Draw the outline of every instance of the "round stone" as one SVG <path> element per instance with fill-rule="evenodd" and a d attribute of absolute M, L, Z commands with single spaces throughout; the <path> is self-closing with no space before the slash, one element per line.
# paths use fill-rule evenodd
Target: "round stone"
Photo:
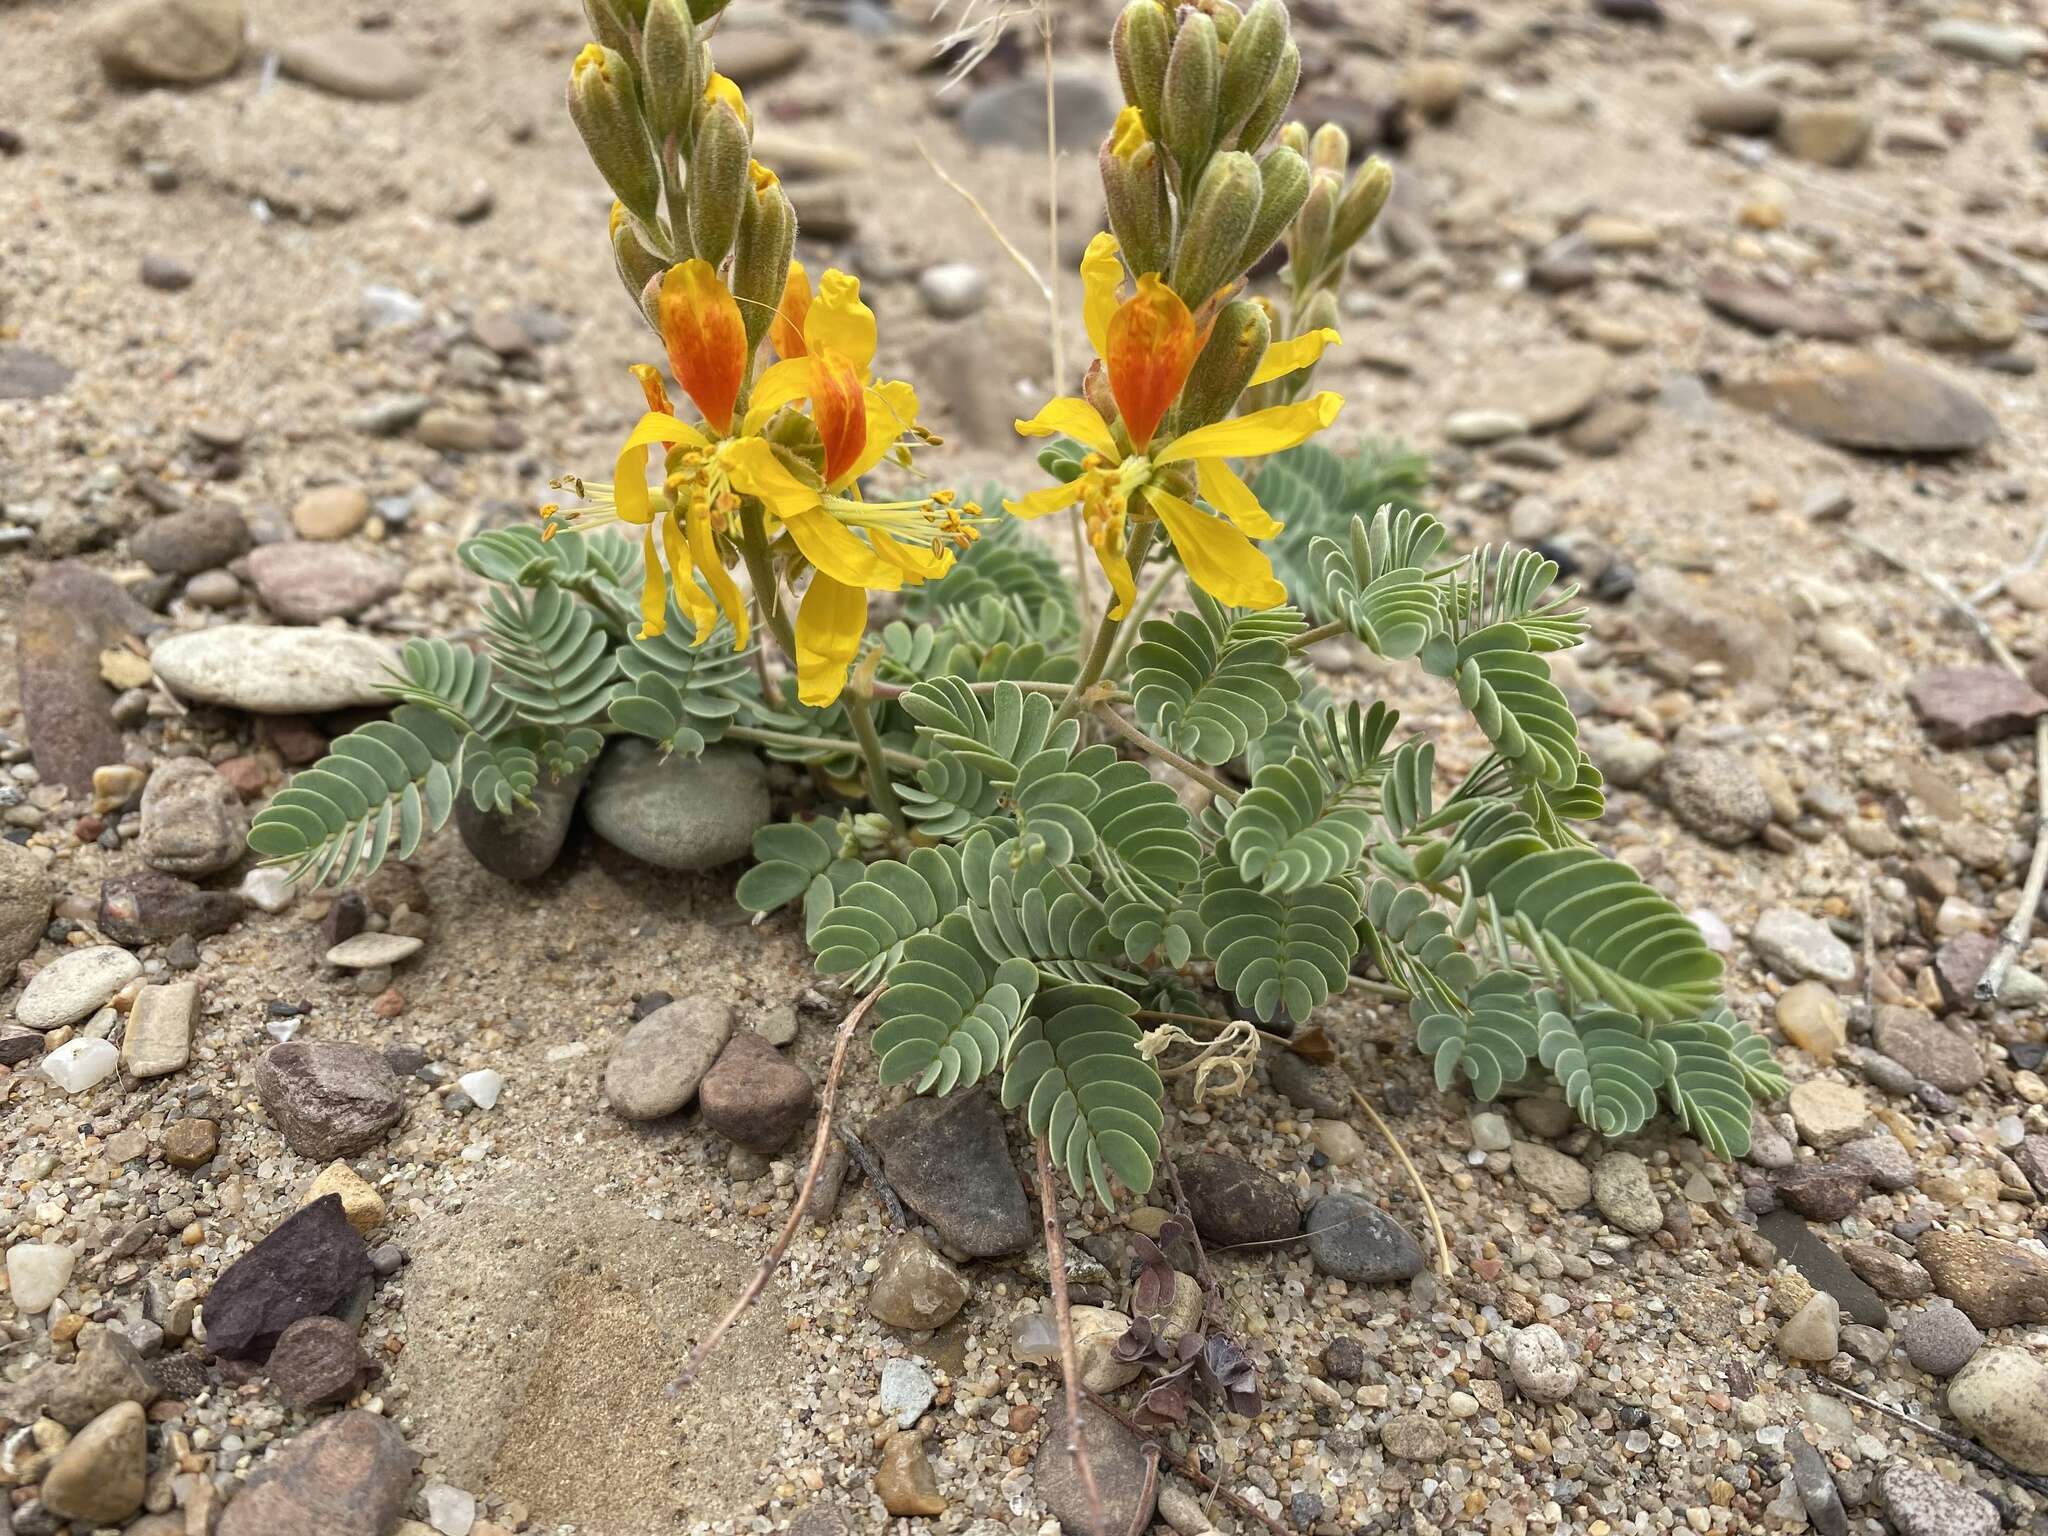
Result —
<path fill-rule="evenodd" d="M 2048 1363 L 2015 1348 L 1981 1349 L 1952 1380 L 1947 1397 L 1951 1414 L 1983 1445 L 2028 1473 L 2048 1474 Z"/>
<path fill-rule="evenodd" d="M 636 1121 L 652 1120 L 676 1113 L 688 1104 L 733 1033 L 730 1005 L 696 997 L 666 1004 L 635 1024 L 613 1050 L 606 1067 L 604 1089 L 608 1104 L 623 1118 Z"/>
<path fill-rule="evenodd" d="M 361 487 L 352 485 L 330 485 L 306 492 L 291 509 L 292 525 L 303 539 L 329 541 L 345 538 L 361 529 L 367 521 L 370 509 L 368 496 Z"/>
<path fill-rule="evenodd" d="M 1930 1375 L 1945 1379 L 1954 1375 L 1970 1362 L 1984 1343 L 1984 1336 L 1961 1310 L 1948 1301 L 1937 1301 L 1912 1316 L 1900 1331 L 1899 1342 L 1914 1367 Z"/>
<path fill-rule="evenodd" d="M 1562 1401 L 1574 1391 L 1580 1379 L 1580 1371 L 1573 1358 L 1573 1352 L 1558 1332 L 1549 1324 L 1537 1324 L 1517 1330 L 1510 1347 L 1510 1372 L 1517 1389 L 1533 1402 L 1547 1404 Z"/>
<path fill-rule="evenodd" d="M 105 1005 L 129 982 L 141 975 L 142 963 L 126 950 L 117 946 L 105 945 L 70 951 L 41 969 L 24 990 L 16 1005 L 16 1019 L 28 1028 L 46 1031 L 80 1022 Z"/>
<path fill-rule="evenodd" d="M 1312 1259 L 1318 1271 L 1351 1284 L 1381 1285 L 1403 1283 L 1422 1271 L 1425 1257 L 1417 1240 L 1399 1221 L 1359 1194 L 1333 1193 L 1318 1200 L 1308 1213 L 1304 1226 Z"/>
<path fill-rule="evenodd" d="M 1609 1152 L 1595 1166 L 1592 1173 L 1592 1191 L 1596 1206 L 1608 1221 L 1634 1235 L 1644 1236 L 1656 1231 L 1664 1224 L 1662 1208 L 1651 1185 L 1648 1166 L 1641 1158 L 1627 1152 Z"/>

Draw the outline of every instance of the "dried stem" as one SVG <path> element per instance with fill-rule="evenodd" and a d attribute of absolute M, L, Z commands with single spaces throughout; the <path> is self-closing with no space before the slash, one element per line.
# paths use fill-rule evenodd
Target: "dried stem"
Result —
<path fill-rule="evenodd" d="M 1241 1516 L 1258 1521 L 1277 1536 L 1294 1536 L 1285 1525 L 1223 1485 L 1221 1481 L 1152 1437 L 1149 1432 L 1112 1403 L 1091 1389 L 1084 1393 L 1091 1403 L 1114 1418 L 1146 1445 L 1157 1447 L 1163 1460 L 1178 1474 L 1222 1499 Z"/>
<path fill-rule="evenodd" d="M 1859 1404 L 1908 1426 L 1933 1439 L 1955 1453 L 2038 1495 L 2048 1496 L 2048 1479 L 2024 1472 L 1996 1454 L 1893 1406 L 1843 1386 L 1821 1373 L 1812 1373 L 1811 1380 L 1826 1391 Z"/>
<path fill-rule="evenodd" d="M 1347 1084 L 1355 1103 L 1368 1117 L 1391 1149 L 1408 1176 L 1422 1203 L 1437 1247 L 1441 1274 L 1447 1278 L 1452 1270 L 1452 1259 L 1436 1207 L 1416 1168 L 1403 1147 L 1374 1107 L 1354 1085 Z"/>
<path fill-rule="evenodd" d="M 1125 719 L 1113 708 L 1106 705 L 1096 711 L 1097 715 L 1118 734 L 1150 755 L 1154 756 L 1186 777 L 1224 799 L 1234 800 L 1240 792 L 1221 778 L 1156 740 Z"/>
<path fill-rule="evenodd" d="M 1041 1134 L 1033 1139 L 1037 1176 L 1066 1399 L 1066 1450 L 1076 1465 L 1088 1505 L 1093 1536 L 1107 1536 L 1101 1495 L 1085 1444 L 1080 1418 L 1081 1381 L 1067 1288 L 1065 1245 L 1047 1139 Z"/>
<path fill-rule="evenodd" d="M 786 1223 L 739 1298 L 695 1350 L 668 1389 L 671 1396 L 693 1384 L 699 1370 L 724 1337 L 762 1293 L 794 1237 L 809 1206 L 833 1133 L 832 1124 L 838 1090 L 850 1044 L 857 1026 L 885 989 L 879 986 L 852 1008 L 841 1022 L 820 1101 L 818 1125 L 808 1166 Z"/>
<path fill-rule="evenodd" d="M 886 1208 L 893 1230 L 903 1232 L 908 1226 L 907 1215 L 899 1197 L 886 1179 L 876 1159 L 850 1127 L 842 1125 L 836 1129 L 838 1137 Z"/>

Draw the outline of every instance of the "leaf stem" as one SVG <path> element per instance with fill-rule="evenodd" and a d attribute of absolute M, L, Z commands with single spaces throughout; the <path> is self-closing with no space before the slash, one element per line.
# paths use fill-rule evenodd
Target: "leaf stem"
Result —
<path fill-rule="evenodd" d="M 1299 652 L 1323 640 L 1337 637 L 1347 632 L 1347 626 L 1341 621 L 1330 621 L 1301 632 L 1286 642 L 1286 648 L 1291 652 Z"/>
<path fill-rule="evenodd" d="M 813 736 L 758 727 L 734 725 L 726 727 L 725 739 L 744 741 L 759 745 L 800 750 L 812 749 L 835 752 L 865 753 L 861 741 L 848 738 Z M 884 747 L 883 756 L 890 765 L 915 773 L 927 766 L 928 760 L 918 755 Z"/>
<path fill-rule="evenodd" d="M 852 680 L 843 696 L 848 719 L 866 764 L 866 777 L 871 801 L 899 832 L 908 832 L 908 822 L 896 795 L 888 770 L 887 754 L 873 720 L 871 700 L 867 692 L 872 680 L 871 673 L 879 652 L 874 652 Z"/>
<path fill-rule="evenodd" d="M 1206 769 L 1146 734 L 1134 724 L 1126 720 L 1112 707 L 1105 704 L 1095 712 L 1115 733 L 1221 798 L 1235 801 L 1242 792 Z"/>
<path fill-rule="evenodd" d="M 1105 610 L 1090 648 L 1084 657 L 1081 672 L 1072 686 L 1072 691 L 1056 717 L 1055 724 L 1079 714 L 1086 703 L 1086 695 L 1102 677 L 1123 621 L 1113 617 Z M 1156 523 L 1148 520 L 1138 524 L 1132 535 L 1125 555 L 1133 570 L 1140 568 L 1156 532 Z"/>
<path fill-rule="evenodd" d="M 1121 675 L 1126 657 L 1137 634 L 1139 623 L 1156 603 L 1180 568 L 1175 562 L 1168 560 L 1140 594 L 1125 619 L 1114 650 L 1105 667 L 1105 676 L 1115 678 Z"/>
<path fill-rule="evenodd" d="M 796 667 L 797 655 L 793 626 L 782 607 L 780 592 L 768 559 L 765 527 L 759 503 L 748 497 L 741 508 L 741 536 L 737 543 L 761 612 L 791 668 Z"/>

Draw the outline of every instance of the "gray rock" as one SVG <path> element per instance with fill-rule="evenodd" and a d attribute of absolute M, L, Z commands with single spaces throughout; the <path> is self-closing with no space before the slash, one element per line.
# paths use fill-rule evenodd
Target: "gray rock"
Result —
<path fill-rule="evenodd" d="M 1925 1299 L 1933 1294 L 1933 1280 L 1917 1260 L 1897 1253 L 1874 1240 L 1845 1243 L 1841 1251 L 1842 1257 L 1860 1278 L 1880 1296 L 1891 1301 L 1907 1301 Z"/>
<path fill-rule="evenodd" d="M 335 618 L 352 618 L 399 591 L 404 571 L 396 562 L 348 545 L 308 540 L 290 540 L 261 546 L 247 557 L 249 576 L 263 607 L 286 622 L 311 625 Z"/>
<path fill-rule="evenodd" d="M 1148 1476 L 1148 1464 L 1137 1438 L 1110 1416 L 1089 1403 L 1082 1404 L 1080 1435 L 1100 1497 L 1105 1527 L 1112 1532 L 1142 1531 L 1150 1524 L 1156 1500 L 1156 1479 Z M 1067 1536 L 1093 1536 L 1089 1502 L 1075 1460 L 1068 1454 L 1065 1398 L 1055 1397 L 1037 1454 L 1031 1464 L 1034 1489 Z"/>
<path fill-rule="evenodd" d="M 1524 1186 L 1547 1201 L 1559 1211 L 1576 1210 L 1592 1199 L 1592 1178 L 1585 1165 L 1567 1154 L 1540 1143 L 1516 1141 L 1511 1150 L 1512 1166 L 1517 1177 Z"/>
<path fill-rule="evenodd" d="M 1576 343 L 1564 346 L 1541 348 L 1487 378 L 1482 398 L 1472 401 L 1473 408 L 1510 412 L 1526 421 L 1532 430 L 1542 431 L 1562 426 L 1587 411 L 1606 383 L 1613 369 L 1613 358 L 1604 348 L 1588 343 Z"/>
<path fill-rule="evenodd" d="M 1638 626 L 1647 638 L 1692 662 L 1717 664 L 1730 682 L 1774 691 L 1790 678 L 1794 641 L 1793 621 L 1782 605 L 1767 594 L 1750 590 L 1737 597 L 1704 581 L 1666 567 L 1651 567 L 1639 575 L 1633 605 Z"/>
<path fill-rule="evenodd" d="M 455 820 L 461 840 L 479 864 L 500 878 L 517 882 L 535 880 L 554 865 L 565 842 L 589 770 L 566 779 L 541 781 L 531 793 L 532 808 L 504 812 L 478 810 L 469 794 L 459 797 Z"/>
<path fill-rule="evenodd" d="M 246 552 L 251 544 L 248 527 L 240 512 L 232 507 L 217 504 L 191 508 L 153 521 L 135 533 L 130 540 L 130 551 L 157 573 L 188 576 L 217 569 Z"/>
<path fill-rule="evenodd" d="M 713 746 L 699 760 L 675 756 L 663 761 L 654 745 L 636 739 L 617 742 L 607 751 L 584 798 L 585 814 L 598 836 L 621 851 L 665 869 L 694 872 L 721 867 L 747 855 L 754 832 L 771 819 L 765 769 L 754 753 L 735 747 Z"/>
<path fill-rule="evenodd" d="M 418 1460 L 391 1419 L 365 1410 L 351 1410 L 321 1422 L 275 1449 L 223 1515 L 216 1536 L 390 1536 L 405 1510 Z"/>
<path fill-rule="evenodd" d="M 1047 136 L 1046 92 L 1043 78 L 1018 77 L 975 88 L 955 120 L 960 132 L 977 146 L 1002 146 L 1043 152 Z M 1058 149 L 1092 151 L 1113 124 L 1119 104 L 1103 80 L 1092 71 L 1061 69 L 1054 74 L 1053 107 Z"/>
<path fill-rule="evenodd" d="M 980 267 L 968 262 L 948 261 L 925 268 L 918 276 L 918 290 L 927 312 L 940 319 L 957 320 L 975 314 L 987 300 L 987 277 Z"/>
<path fill-rule="evenodd" d="M 144 861 L 155 869 L 178 876 L 203 877 L 230 868 L 242 855 L 250 823 L 240 795 L 231 783 L 202 758 L 186 757 L 163 761 L 152 774 L 142 796 L 139 848 Z"/>
<path fill-rule="evenodd" d="M 430 79 L 422 57 L 390 35 L 333 28 L 287 40 L 277 47 L 278 64 L 283 74 L 335 95 L 361 100 L 391 101 L 408 99 L 423 92 Z"/>
<path fill-rule="evenodd" d="M 287 1406 L 300 1411 L 322 1404 L 345 1401 L 356 1391 L 369 1367 L 353 1326 L 334 1316 L 303 1317 L 282 1331 L 266 1365 L 274 1389 Z"/>
<path fill-rule="evenodd" d="M 1947 1397 L 1948 1409 L 1976 1441 L 2028 1473 L 2048 1474 L 2048 1363 L 2017 1348 L 1982 1348 L 1951 1381 Z"/>
<path fill-rule="evenodd" d="M 1839 1350 L 1841 1313 L 1840 1306 L 1833 1296 L 1824 1291 L 1816 1291 L 1779 1329 L 1776 1339 L 1777 1351 L 1788 1360 L 1815 1364 L 1830 1361 Z"/>
<path fill-rule="evenodd" d="M 1777 126 L 1777 143 L 1785 153 L 1801 160 L 1837 168 L 1853 166 L 1864 157 L 1873 134 L 1874 122 L 1868 110 L 1852 101 L 1796 102 L 1786 107 Z"/>
<path fill-rule="evenodd" d="M 1838 1163 L 1858 1170 L 1877 1188 L 1890 1192 L 1911 1187 L 1918 1180 L 1911 1155 L 1893 1135 L 1882 1132 L 1841 1146 L 1835 1158 Z"/>
<path fill-rule="evenodd" d="M 867 1139 L 882 1160 L 885 1176 L 911 1210 L 932 1226 L 947 1249 L 970 1258 L 1000 1258 L 1020 1251 L 1033 1241 L 1037 1229 L 1009 1153 L 1003 1118 L 987 1094 L 978 1090 L 937 1099 L 917 1097 L 871 1123 Z"/>
<path fill-rule="evenodd" d="M 150 656 L 158 678 L 183 699 L 263 714 L 314 714 L 390 703 L 381 686 L 389 681 L 398 659 L 390 648 L 366 636 L 342 630 L 232 624 L 170 636 L 157 645 Z"/>
<path fill-rule="evenodd" d="M 2004 26 L 1962 17 L 1950 17 L 1937 22 L 1927 30 L 1927 40 L 1937 49 L 1978 62 L 2006 68 L 2020 68 L 2030 59 L 2048 53 L 2048 33 L 2035 26 Z"/>
<path fill-rule="evenodd" d="M 116 1327 L 95 1325 L 82 1332 L 75 1362 L 67 1368 L 49 1367 L 32 1382 L 39 1406 L 47 1416 L 75 1431 L 118 1403 L 133 1403 L 145 1409 L 161 1395 L 160 1383 L 129 1338 Z"/>
<path fill-rule="evenodd" d="M 1738 846 L 1760 833 L 1772 820 L 1771 802 L 1755 770 L 1738 754 L 1712 747 L 1682 746 L 1667 754 L 1660 774 L 1664 798 L 1679 821 L 1701 838 L 1722 846 Z"/>
<path fill-rule="evenodd" d="M 38 399 L 57 394 L 64 390 L 74 376 L 74 370 L 53 356 L 25 347 L 0 345 L 0 399 Z"/>
<path fill-rule="evenodd" d="M 1758 87 L 1726 87 L 1711 92 L 1697 99 L 1694 105 L 1694 120 L 1703 128 L 1711 132 L 1757 135 L 1770 134 L 1775 128 L 1782 109 L 1778 98 L 1768 90 Z"/>
<path fill-rule="evenodd" d="M 1885 1304 L 1871 1287 L 1844 1263 L 1824 1237 L 1791 1211 L 1775 1211 L 1759 1219 L 1758 1232 L 1774 1245 L 1780 1257 L 1791 1263 L 1808 1282 L 1837 1299 L 1844 1314 L 1865 1326 L 1884 1327 L 1889 1319 Z"/>
<path fill-rule="evenodd" d="M 1427 1414 L 1420 1411 L 1391 1415 L 1380 1426 L 1380 1442 L 1386 1454 L 1400 1460 L 1423 1463 L 1440 1462 L 1449 1450 L 1449 1438 L 1442 1426 Z"/>
<path fill-rule="evenodd" d="M 261 1101 L 294 1153 L 323 1162 L 361 1152 L 376 1144 L 405 1113 L 398 1080 L 381 1054 L 367 1046 L 341 1042 L 292 1041 L 272 1048 L 258 1062 L 255 1081 Z"/>
<path fill-rule="evenodd" d="M 1663 1211 L 1650 1182 L 1648 1166 L 1641 1158 L 1626 1152 L 1614 1151 L 1606 1154 L 1594 1166 L 1592 1173 L 1592 1194 L 1596 1206 L 1608 1221 L 1634 1235 L 1647 1236 L 1663 1226 Z"/>
<path fill-rule="evenodd" d="M 1808 338 L 1850 342 L 1873 335 L 1879 326 L 1875 315 L 1821 294 L 1799 292 L 1717 268 L 1709 271 L 1701 281 L 1699 292 L 1703 303 L 1716 314 L 1766 335 L 1784 333 Z"/>
<path fill-rule="evenodd" d="M 1586 728 L 1582 739 L 1588 755 L 1608 783 L 1620 788 L 1636 788 L 1650 779 L 1664 763 L 1667 751 L 1662 744 L 1623 725 L 1602 725 Z"/>
<path fill-rule="evenodd" d="M 1885 1004 L 1877 1009 L 1873 1024 L 1873 1041 L 1879 1051 L 1912 1073 L 1918 1079 L 1950 1093 L 1962 1093 L 1976 1086 L 1984 1077 L 1985 1067 L 1974 1043 L 1917 1009 Z"/>
<path fill-rule="evenodd" d="M 901 1429 L 912 1429 L 936 1396 L 936 1388 L 929 1374 L 915 1361 L 901 1357 L 893 1357 L 884 1361 L 881 1372 L 878 1400 L 882 1412 L 894 1418 Z"/>
<path fill-rule="evenodd" d="M 2048 708 L 2048 698 L 2001 668 L 1982 666 L 1937 668 L 1919 675 L 1907 686 L 1907 699 L 1936 745 L 1949 748 L 1983 745 L 2026 731 Z"/>
<path fill-rule="evenodd" d="M 0 838 L 0 975 L 11 975 L 16 965 L 34 953 L 49 920 L 54 900 L 53 884 L 40 859 L 26 847 Z"/>
<path fill-rule="evenodd" d="M 1952 1303 L 1944 1300 L 1934 1303 L 1914 1314 L 1899 1331 L 1899 1343 L 1915 1368 L 1944 1380 L 1962 1369 L 1984 1344 L 1984 1336 L 1963 1312 Z"/>
<path fill-rule="evenodd" d="M 153 616 L 111 579 L 82 565 L 63 562 L 37 575 L 23 599 L 16 626 L 21 708 L 37 770 L 45 782 L 60 785 L 79 797 L 91 794 L 94 768 L 123 761 L 122 738 L 111 717 L 114 693 L 100 677 L 98 655 L 157 623 Z"/>
<path fill-rule="evenodd" d="M 94 31 L 95 50 L 103 69 L 113 79 L 131 83 L 189 85 L 207 82 L 231 72 L 241 57 L 246 22 L 242 0 L 133 0 L 102 16 Z"/>
<path fill-rule="evenodd" d="M 730 1005 L 703 998 L 687 998 L 663 1006 L 633 1025 L 608 1058 L 604 1082 L 605 1095 L 613 1110 L 627 1120 L 652 1120 L 676 1113 L 689 1103 L 731 1037 L 733 1025 Z"/>
<path fill-rule="evenodd" d="M 1857 962 L 1854 952 L 1821 921 L 1789 907 L 1774 907 L 1759 915 L 1749 937 L 1750 946 L 1773 972 L 1791 981 L 1814 980 L 1845 987 L 1856 979 Z"/>
<path fill-rule="evenodd" d="M 15 1003 L 16 1020 L 28 1028 L 45 1032 L 81 1022 L 110 1001 L 116 993 L 142 973 L 142 963 L 125 949 L 108 945 L 69 950 L 38 971 Z"/>
<path fill-rule="evenodd" d="M 1813 1528 L 1823 1536 L 1846 1536 L 1849 1528 L 1843 1501 L 1826 1461 L 1798 1429 L 1794 1428 L 1785 1441 L 1792 1469 L 1792 1482 Z"/>
<path fill-rule="evenodd" d="M 717 68 L 737 84 L 746 87 L 774 78 L 794 68 L 809 55 L 808 41 L 801 33 L 778 27 L 734 25 L 729 22 L 721 28 L 718 40 Z"/>
<path fill-rule="evenodd" d="M 1737 405 L 1770 415 L 1798 432 L 1839 446 L 1867 451 L 1904 454 L 1962 452 L 1982 447 L 1997 433 L 1996 419 L 1979 398 L 1940 373 L 1893 358 L 1851 352 L 1827 363 L 1789 368 L 1723 384 L 1723 392 Z"/>
<path fill-rule="evenodd" d="M 1562 1401 L 1576 1389 L 1581 1376 L 1571 1348 L 1551 1324 L 1539 1323 L 1516 1330 L 1509 1348 L 1510 1373 L 1518 1392 L 1532 1401 L 1546 1405 Z"/>
<path fill-rule="evenodd" d="M 1238 1247 L 1262 1247 L 1294 1240 L 1301 1231 L 1301 1212 L 1292 1193 L 1277 1179 L 1238 1159 L 1218 1154 L 1196 1153 L 1177 1160 L 1181 1181 L 1196 1228 L 1213 1252 Z"/>
<path fill-rule="evenodd" d="M 916 1233 L 905 1232 L 892 1239 L 869 1290 L 868 1308 L 877 1320 L 889 1326 L 918 1331 L 939 1328 L 956 1317 L 969 1298 L 969 1286 L 963 1275 Z"/>
<path fill-rule="evenodd" d="M 349 1223 L 339 1194 L 320 1197 L 294 1212 L 221 1273 L 205 1297 L 203 1316 L 208 1350 L 229 1359 L 262 1358 L 291 1326 L 307 1317 L 342 1314 L 366 1285 L 370 1273 L 367 1249 L 359 1232 Z"/>
<path fill-rule="evenodd" d="M 1400 1222 L 1361 1195 L 1334 1192 L 1320 1198 L 1310 1209 L 1303 1224 L 1312 1260 L 1320 1272 L 1350 1284 L 1381 1285 L 1405 1283 L 1424 1268 L 1423 1250 L 1415 1237 Z"/>
<path fill-rule="evenodd" d="M 1268 1055 L 1271 1085 L 1293 1105 L 1319 1118 L 1344 1120 L 1348 1118 L 1352 1110 L 1348 1079 L 1341 1069 L 1332 1064 L 1317 1063 L 1293 1051 L 1277 1050 Z"/>
<path fill-rule="evenodd" d="M 1989 1501 L 1950 1480 L 1897 1459 L 1887 1463 L 1877 1474 L 1877 1492 L 1895 1536 L 1997 1536 L 2001 1529 L 1999 1513 Z"/>
<path fill-rule="evenodd" d="M 224 931 L 243 916 L 248 901 L 237 892 L 205 890 L 189 882 L 161 872 L 147 871 L 111 878 L 103 883 L 98 914 L 100 930 L 117 943 L 131 946 L 183 937 L 203 938 Z"/>
<path fill-rule="evenodd" d="M 1888 1336 L 1880 1330 L 1853 1323 L 1844 1323 L 1841 1328 L 1842 1349 L 1866 1365 L 1881 1366 L 1891 1355 L 1891 1342 Z"/>

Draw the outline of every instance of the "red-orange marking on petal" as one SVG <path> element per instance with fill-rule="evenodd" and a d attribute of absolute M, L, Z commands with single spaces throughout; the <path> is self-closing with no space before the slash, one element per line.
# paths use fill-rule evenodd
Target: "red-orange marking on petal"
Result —
<path fill-rule="evenodd" d="M 1136 294 L 1120 305 L 1108 324 L 1106 364 L 1115 401 L 1136 450 L 1144 451 L 1162 418 L 1176 401 L 1199 353 L 1199 340 L 1192 315 L 1184 302 L 1153 273 L 1140 277 Z"/>
<path fill-rule="evenodd" d="M 868 440 L 865 393 L 857 372 L 848 360 L 829 350 L 822 350 L 812 358 L 813 390 L 811 398 L 813 417 L 824 448 L 824 478 L 831 487 L 859 460 Z"/>
<path fill-rule="evenodd" d="M 658 370 L 649 364 L 633 364 L 629 369 L 641 386 L 649 411 L 667 415 L 673 415 L 673 408 Z"/>
<path fill-rule="evenodd" d="M 807 272 L 801 263 L 793 260 L 790 264 L 780 302 L 767 337 L 778 358 L 785 360 L 806 355 L 807 349 L 804 339 L 804 326 L 812 298 Z"/>
<path fill-rule="evenodd" d="M 747 341 L 737 302 L 709 263 L 699 258 L 671 267 L 662 281 L 659 308 L 661 327 L 673 375 L 712 427 L 722 433 L 730 429 L 734 407 L 747 365 Z"/>

